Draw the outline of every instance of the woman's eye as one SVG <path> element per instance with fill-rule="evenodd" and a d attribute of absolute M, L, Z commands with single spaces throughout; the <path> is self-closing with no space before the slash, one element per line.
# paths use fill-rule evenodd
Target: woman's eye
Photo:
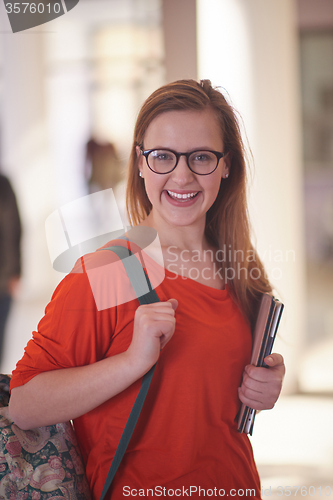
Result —
<path fill-rule="evenodd" d="M 203 153 L 197 153 L 193 158 L 194 161 L 199 162 L 206 162 L 211 160 L 211 159 L 210 155 Z"/>
<path fill-rule="evenodd" d="M 173 159 L 172 155 L 170 153 L 166 152 L 157 152 L 152 155 L 154 160 L 161 161 L 169 161 Z"/>

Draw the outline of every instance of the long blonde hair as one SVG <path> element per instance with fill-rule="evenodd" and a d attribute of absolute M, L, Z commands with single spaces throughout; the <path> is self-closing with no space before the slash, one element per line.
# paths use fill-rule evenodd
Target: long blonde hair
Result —
<path fill-rule="evenodd" d="M 245 316 L 252 323 L 255 316 L 260 294 L 264 292 L 270 293 L 272 289 L 262 264 L 251 242 L 249 221 L 246 196 L 246 173 L 245 150 L 236 113 L 220 91 L 213 88 L 209 80 L 196 81 L 192 80 L 181 80 L 163 86 L 155 91 L 144 103 L 139 113 L 134 132 L 134 139 L 129 164 L 126 198 L 128 216 L 131 224 L 136 225 L 143 221 L 151 211 L 152 207 L 145 190 L 144 184 L 138 174 L 138 161 L 136 146 L 142 146 L 145 133 L 150 123 L 160 114 L 167 111 L 182 110 L 203 110 L 209 108 L 215 112 L 219 122 L 225 153 L 229 152 L 231 159 L 229 178 L 221 183 L 217 198 L 206 214 L 206 237 L 214 247 L 223 251 L 223 270 L 230 270 L 225 273 L 230 291 Z"/>

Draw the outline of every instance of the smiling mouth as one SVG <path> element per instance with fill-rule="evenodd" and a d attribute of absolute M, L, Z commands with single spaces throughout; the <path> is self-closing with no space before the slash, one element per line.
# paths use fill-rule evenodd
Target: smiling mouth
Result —
<path fill-rule="evenodd" d="M 173 199 L 180 200 L 188 201 L 186 200 L 192 199 L 197 196 L 199 192 L 186 193 L 184 194 L 177 193 L 167 190 L 167 194 Z"/>

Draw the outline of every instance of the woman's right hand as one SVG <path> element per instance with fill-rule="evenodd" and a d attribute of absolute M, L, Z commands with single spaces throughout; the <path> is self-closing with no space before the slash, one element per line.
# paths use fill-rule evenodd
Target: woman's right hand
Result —
<path fill-rule="evenodd" d="M 169 299 L 168 301 L 149 304 L 139 306 L 135 314 L 134 321 L 133 336 L 132 341 L 127 351 L 128 355 L 135 364 L 140 366 L 144 372 L 148 371 L 157 361 L 161 350 L 170 340 L 175 330 L 175 312 L 179 302 L 175 299 Z"/>
<path fill-rule="evenodd" d="M 175 329 L 175 311 L 178 305 L 177 300 L 171 299 L 165 302 L 161 302 L 139 306 L 135 314 L 134 320 L 133 339 L 127 351 L 108 357 L 94 363 L 82 366 L 53 370 L 40 373 L 23 385 L 12 389 L 9 405 L 9 412 L 16 424 L 23 429 L 29 429 L 74 419 L 94 409 L 127 388 L 146 373 L 157 361 L 161 350 L 171 338 Z M 64 387 L 66 387 L 66 404 L 64 404 Z"/>

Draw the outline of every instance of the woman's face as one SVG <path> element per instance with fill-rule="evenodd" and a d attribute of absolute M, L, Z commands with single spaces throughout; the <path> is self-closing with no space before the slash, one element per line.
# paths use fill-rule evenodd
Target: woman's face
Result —
<path fill-rule="evenodd" d="M 152 210 L 150 215 L 156 223 L 163 221 L 172 226 L 186 226 L 201 225 L 204 229 L 206 214 L 216 199 L 220 186 L 221 180 L 229 171 L 229 162 L 227 157 L 221 158 L 215 171 L 208 175 L 197 175 L 188 168 L 185 155 L 180 157 L 176 168 L 168 174 L 157 174 L 149 169 L 144 156 L 140 156 L 139 163 L 139 169 L 143 178 L 147 195 L 152 205 Z M 210 108 L 199 111 L 168 111 L 157 116 L 150 124 L 144 136 L 143 149 L 168 149 L 178 152 L 190 152 L 194 150 L 209 150 L 223 152 L 223 143 L 217 118 Z M 136 148 L 139 155 L 140 150 Z"/>

